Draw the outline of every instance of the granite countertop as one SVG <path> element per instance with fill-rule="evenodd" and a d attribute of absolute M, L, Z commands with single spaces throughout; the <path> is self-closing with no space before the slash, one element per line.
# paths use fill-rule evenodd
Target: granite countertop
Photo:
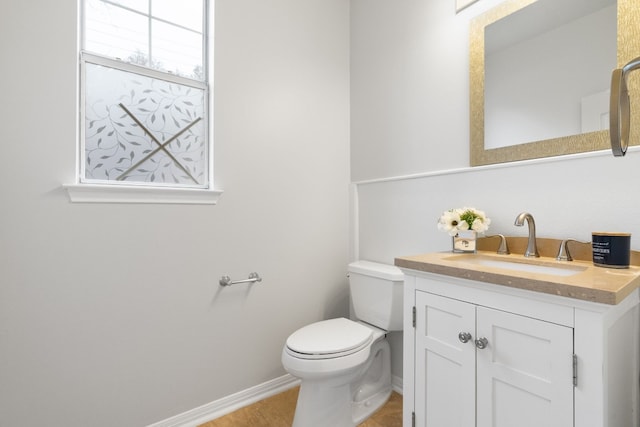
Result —
<path fill-rule="evenodd" d="M 397 257 L 394 264 L 398 267 L 511 287 L 594 302 L 613 305 L 618 304 L 640 285 L 640 268 L 637 264 L 624 269 L 607 268 L 596 266 L 590 261 L 577 259 L 573 261 L 557 261 L 554 256 L 542 256 L 538 258 L 525 258 L 521 253 L 505 255 L 498 255 L 495 251 L 480 250 L 474 254 L 458 254 L 448 251 L 409 256 Z M 505 261 L 511 263 L 535 265 L 550 269 L 546 272 L 532 272 L 502 268 Z M 552 274 L 555 268 L 569 271 L 569 275 Z M 637 258 L 637 253 L 632 253 L 632 265 Z"/>

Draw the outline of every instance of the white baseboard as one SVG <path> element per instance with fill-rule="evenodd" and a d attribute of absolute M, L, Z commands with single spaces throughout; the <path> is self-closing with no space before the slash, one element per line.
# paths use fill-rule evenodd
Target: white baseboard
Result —
<path fill-rule="evenodd" d="M 403 393 L 403 378 L 399 376 L 392 375 L 392 386 L 393 390 L 402 395 Z"/>
<path fill-rule="evenodd" d="M 148 426 L 146 427 L 196 427 L 206 422 L 220 417 L 236 410 L 287 390 L 300 384 L 300 380 L 288 374 L 209 403 Z M 392 378 L 392 389 L 402 395 L 403 388 L 403 378 L 395 375 Z"/>
<path fill-rule="evenodd" d="M 299 385 L 300 380 L 288 374 L 209 403 L 148 426 L 146 427 L 195 427 L 206 422 L 220 417 L 236 410 Z"/>

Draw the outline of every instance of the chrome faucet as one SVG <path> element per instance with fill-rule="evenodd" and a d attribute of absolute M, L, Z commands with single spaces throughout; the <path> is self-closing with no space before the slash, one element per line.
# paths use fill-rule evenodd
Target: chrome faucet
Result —
<path fill-rule="evenodd" d="M 536 241 L 536 237 L 535 222 L 533 217 L 530 213 L 526 212 L 521 212 L 517 217 L 514 224 L 516 226 L 523 226 L 525 220 L 527 221 L 529 234 L 528 239 L 528 243 L 527 248 L 524 254 L 525 257 L 538 257 L 540 256 L 537 249 Z"/>

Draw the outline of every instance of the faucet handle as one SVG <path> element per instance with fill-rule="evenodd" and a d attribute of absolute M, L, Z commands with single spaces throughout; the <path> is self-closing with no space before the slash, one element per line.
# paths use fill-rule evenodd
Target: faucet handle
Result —
<path fill-rule="evenodd" d="M 500 234 L 496 234 L 494 235 L 486 236 L 486 238 L 498 237 L 500 238 L 500 242 L 499 246 L 497 250 L 497 254 L 504 254 L 506 255 L 510 254 L 508 247 L 507 241 L 504 235 Z"/>
<path fill-rule="evenodd" d="M 561 261 L 573 261 L 573 259 L 571 255 L 568 247 L 568 243 L 571 242 L 583 243 L 585 244 L 590 242 L 584 242 L 574 239 L 563 239 L 559 247 L 557 257 L 556 255 L 556 260 Z"/>

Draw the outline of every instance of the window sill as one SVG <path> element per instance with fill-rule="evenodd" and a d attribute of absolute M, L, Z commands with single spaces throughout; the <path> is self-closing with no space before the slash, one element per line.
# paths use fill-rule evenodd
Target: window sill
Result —
<path fill-rule="evenodd" d="M 183 189 L 156 187 L 145 187 L 106 185 L 85 184 L 67 184 L 62 186 L 67 190 L 71 203 L 125 203 L 132 204 L 136 203 L 145 204 L 207 204 L 211 205 L 216 204 L 223 192 L 218 190 L 198 189 Z"/>

